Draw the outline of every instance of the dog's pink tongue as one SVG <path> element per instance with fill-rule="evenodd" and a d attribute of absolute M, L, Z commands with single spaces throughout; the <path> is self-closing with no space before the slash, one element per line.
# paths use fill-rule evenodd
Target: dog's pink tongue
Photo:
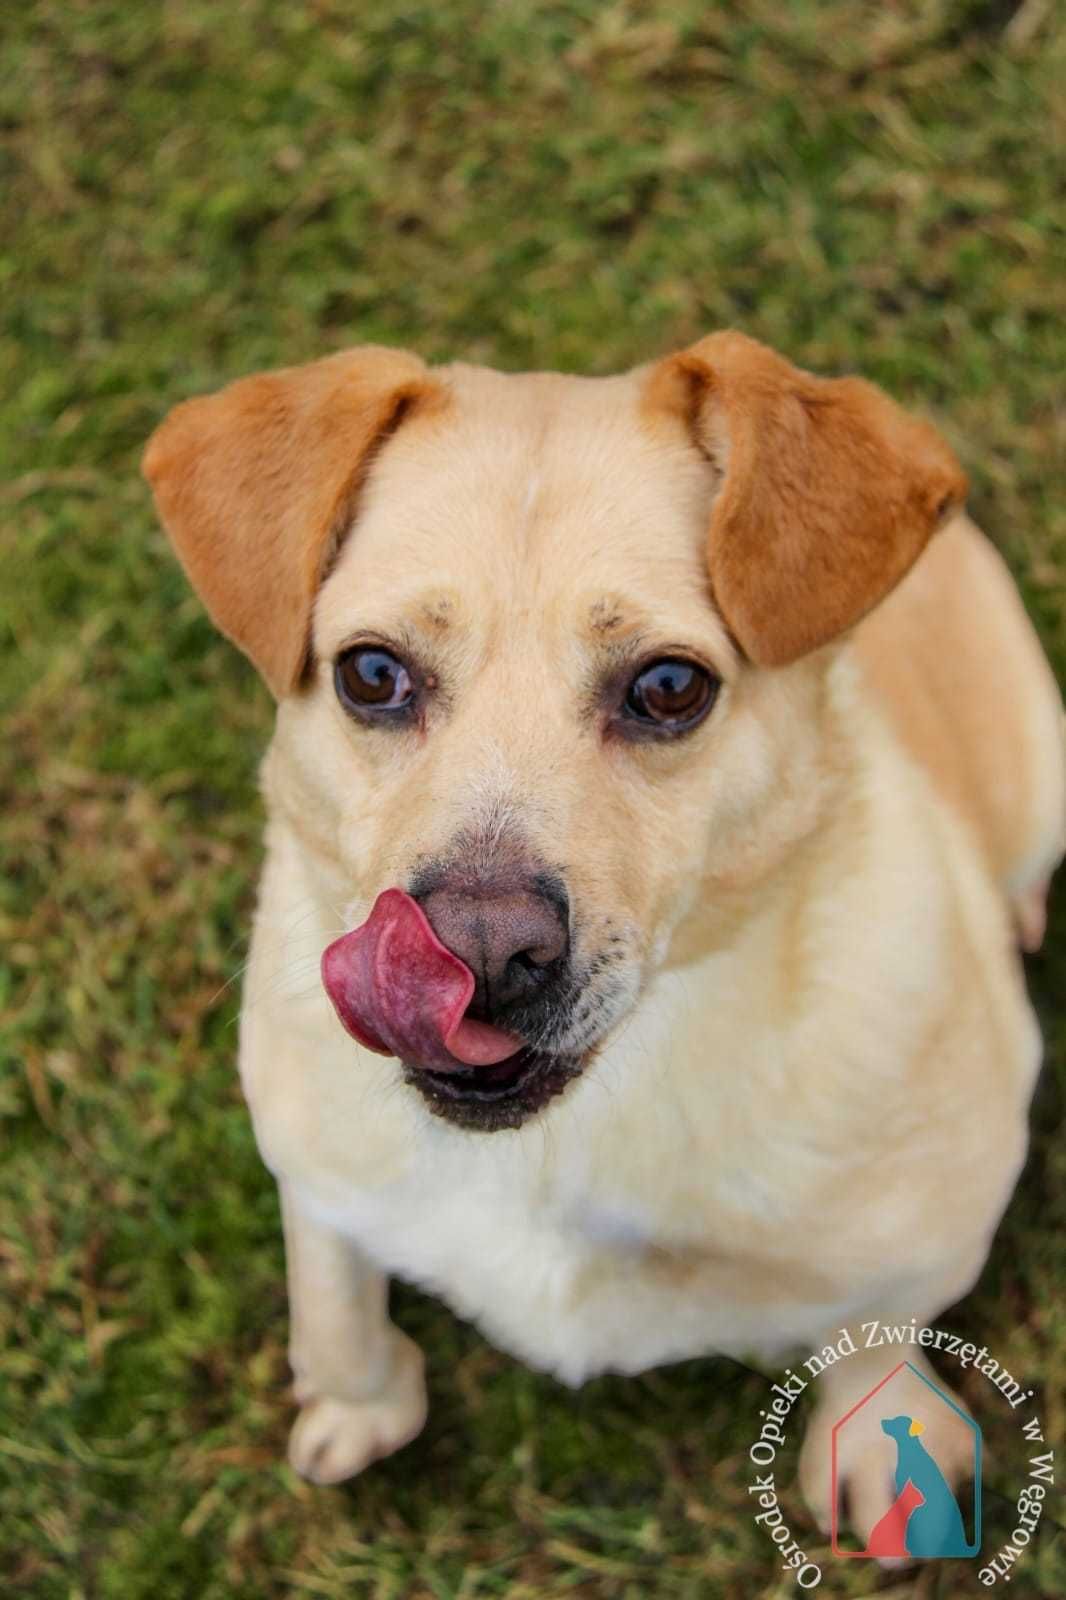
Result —
<path fill-rule="evenodd" d="M 420 906 L 402 890 L 388 889 L 379 896 L 366 923 L 329 945 L 322 957 L 322 981 L 344 1027 L 365 1047 L 432 1070 L 447 1071 L 463 1065 L 486 1066 L 508 1059 L 522 1047 L 522 1041 L 500 1029 L 464 1017 L 476 985 L 469 967 L 440 942 Z"/>

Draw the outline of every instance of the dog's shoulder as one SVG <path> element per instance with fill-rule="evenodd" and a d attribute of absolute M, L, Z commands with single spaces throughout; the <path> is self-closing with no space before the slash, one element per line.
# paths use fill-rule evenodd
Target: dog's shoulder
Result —
<path fill-rule="evenodd" d="M 1062 856 L 1066 823 L 1066 754 L 1060 693 L 1005 562 L 971 520 L 960 515 L 934 540 L 902 584 L 855 632 L 851 645 L 864 681 L 888 719 L 899 742 L 931 777 L 937 790 L 957 814 L 966 818 L 997 881 L 1016 899 L 1048 876 Z"/>

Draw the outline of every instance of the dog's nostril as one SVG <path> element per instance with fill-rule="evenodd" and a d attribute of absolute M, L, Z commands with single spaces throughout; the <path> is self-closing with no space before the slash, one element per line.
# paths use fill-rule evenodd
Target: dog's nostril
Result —
<path fill-rule="evenodd" d="M 524 950 L 519 952 L 508 960 L 500 982 L 495 985 L 496 993 L 501 1001 L 511 1001 L 527 997 L 537 991 L 551 975 L 553 962 L 558 958 L 550 955 L 546 957 L 539 951 Z"/>
<path fill-rule="evenodd" d="M 541 974 L 552 958 L 540 952 L 529 950 L 519 952 L 511 958 L 509 965 L 516 966 L 533 975 Z"/>
<path fill-rule="evenodd" d="M 555 975 L 568 947 L 567 931 L 560 926 L 556 936 L 539 939 L 537 944 L 527 946 L 507 955 L 497 972 L 487 971 L 488 990 L 496 1005 L 506 1005 L 531 998 Z"/>

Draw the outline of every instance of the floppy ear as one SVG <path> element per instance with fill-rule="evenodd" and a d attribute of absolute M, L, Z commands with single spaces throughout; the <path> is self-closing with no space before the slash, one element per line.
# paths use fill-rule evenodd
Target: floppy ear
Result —
<path fill-rule="evenodd" d="M 306 664 L 311 610 L 325 568 L 348 520 L 375 446 L 392 433 L 412 406 L 443 394 L 417 356 L 368 345 L 305 365 L 240 380 L 214 395 L 179 404 L 152 435 L 142 463 L 161 518 L 188 575 L 218 627 L 249 656 L 279 699 L 297 686 Z"/>
<path fill-rule="evenodd" d="M 768 348 L 735 331 L 711 335 L 652 369 L 647 400 L 684 416 L 695 440 L 722 475 L 709 520 L 708 561 L 712 590 L 728 627 L 749 659 L 760 665 L 781 666 L 824 644 L 860 620 L 906 573 L 939 525 L 962 503 L 968 484 L 952 452 L 931 425 L 906 414 L 879 389 L 857 378 L 823 379 L 796 368 Z"/>

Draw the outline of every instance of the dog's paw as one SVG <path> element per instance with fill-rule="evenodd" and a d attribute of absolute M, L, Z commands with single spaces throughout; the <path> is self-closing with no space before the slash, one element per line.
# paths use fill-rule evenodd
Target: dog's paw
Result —
<path fill-rule="evenodd" d="M 859 1414 L 838 1431 L 836 1471 L 838 1534 L 850 1529 L 864 1550 L 873 1531 L 897 1502 L 895 1445 L 882 1429 L 879 1411 L 871 1406 L 869 1416 Z M 922 1445 L 933 1457 L 951 1489 L 956 1490 L 970 1477 L 973 1461 L 973 1432 L 962 1417 L 941 1403 L 929 1405 L 927 1396 L 916 1390 L 909 1414 L 923 1416 Z M 807 1505 L 820 1530 L 828 1536 L 833 1524 L 832 1483 L 833 1426 L 839 1419 L 834 1408 L 819 1406 L 810 1418 L 799 1462 L 799 1485 Z M 879 1557 L 884 1567 L 906 1566 L 912 1558 Z"/>
<path fill-rule="evenodd" d="M 319 1485 L 335 1484 L 355 1475 L 374 1462 L 397 1451 L 417 1436 L 426 1421 L 427 1407 L 421 1351 L 405 1339 L 390 1388 L 376 1398 L 355 1403 L 322 1395 L 308 1399 L 302 1406 L 289 1438 L 288 1460 L 299 1476 Z"/>

